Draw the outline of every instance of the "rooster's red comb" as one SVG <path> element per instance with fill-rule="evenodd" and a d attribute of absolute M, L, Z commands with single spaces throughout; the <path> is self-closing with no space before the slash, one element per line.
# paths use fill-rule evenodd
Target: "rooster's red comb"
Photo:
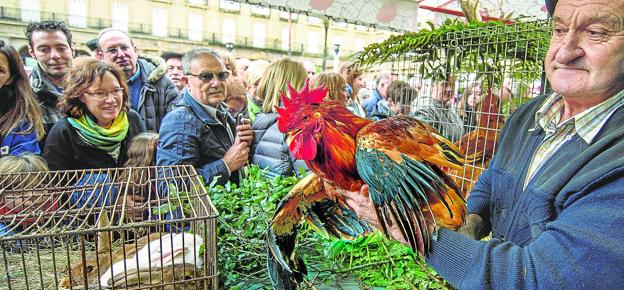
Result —
<path fill-rule="evenodd" d="M 322 85 L 316 88 L 310 89 L 309 84 L 309 78 L 301 90 L 302 91 L 297 91 L 289 82 L 288 87 L 290 98 L 284 92 L 280 92 L 283 105 L 283 107 L 275 107 L 276 111 L 279 115 L 277 119 L 279 128 L 284 134 L 286 129 L 285 126 L 286 122 L 291 119 L 301 106 L 307 104 L 318 104 L 322 103 L 329 90 L 326 86 Z"/>

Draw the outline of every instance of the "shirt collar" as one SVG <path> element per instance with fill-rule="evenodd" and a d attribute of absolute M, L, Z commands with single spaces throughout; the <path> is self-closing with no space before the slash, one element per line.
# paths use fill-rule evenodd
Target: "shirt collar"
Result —
<path fill-rule="evenodd" d="M 536 128 L 540 127 L 547 132 L 551 132 L 564 126 L 570 125 L 574 126 L 574 132 L 580 136 L 588 144 L 590 144 L 615 111 L 624 104 L 624 90 L 617 94 L 569 119 L 563 123 L 559 124 L 564 105 L 563 98 L 560 94 L 554 93 L 549 97 L 535 114 L 535 118 Z"/>
<path fill-rule="evenodd" d="M 135 81 L 140 75 L 140 65 L 139 67 L 137 63 L 137 70 L 127 81 L 127 83 L 131 83 Z"/>

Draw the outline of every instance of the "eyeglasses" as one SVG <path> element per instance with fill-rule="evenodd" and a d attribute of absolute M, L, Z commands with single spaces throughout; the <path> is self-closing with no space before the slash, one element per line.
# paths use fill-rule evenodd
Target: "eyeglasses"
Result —
<path fill-rule="evenodd" d="M 111 47 L 104 50 L 102 51 L 106 54 L 111 55 L 117 54 L 119 50 L 122 53 L 128 52 L 127 51 L 131 48 L 128 46 L 123 45 L 125 46 L 115 47 Z"/>
<path fill-rule="evenodd" d="M 216 73 L 208 72 L 204 72 L 197 75 L 189 73 L 187 74 L 189 75 L 197 77 L 199 79 L 204 82 L 211 82 L 215 76 L 215 74 L 219 81 L 224 81 L 230 76 L 229 72 L 225 71 Z"/>
<path fill-rule="evenodd" d="M 119 97 L 123 95 L 123 89 L 121 88 L 119 88 L 112 91 L 106 92 L 104 91 L 88 92 L 89 91 L 85 92 L 85 93 L 92 96 L 96 99 L 100 100 L 104 100 L 110 95 L 112 95 L 114 97 Z"/>

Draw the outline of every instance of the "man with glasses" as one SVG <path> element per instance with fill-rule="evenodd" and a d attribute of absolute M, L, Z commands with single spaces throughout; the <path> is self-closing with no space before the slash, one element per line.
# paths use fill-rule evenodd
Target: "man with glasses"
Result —
<path fill-rule="evenodd" d="M 209 184 L 217 177 L 217 184 L 224 184 L 228 181 L 238 184 L 240 177 L 239 171 L 247 162 L 250 150 L 249 146 L 253 139 L 253 133 L 248 121 L 244 120 L 237 123 L 229 113 L 223 102 L 226 95 L 226 81 L 229 75 L 222 61 L 221 56 L 211 49 L 203 48 L 189 50 L 182 59 L 182 65 L 185 76 L 183 78 L 188 85 L 187 90 L 181 98 L 175 109 L 164 117 L 160 130 L 160 135 L 157 153 L 157 165 L 192 164 L 203 177 L 205 182 Z"/>
<path fill-rule="evenodd" d="M 28 51 L 31 56 L 37 60 L 37 65 L 33 70 L 29 77 L 30 84 L 34 92 L 42 106 L 43 120 L 45 131 L 45 135 L 40 141 L 40 145 L 43 150 L 47 134 L 55 123 L 64 117 L 57 108 L 57 104 L 63 93 L 63 79 L 72 66 L 74 54 L 74 50 L 72 47 L 72 35 L 69 29 L 63 22 L 55 21 L 42 21 L 40 22 L 33 22 L 28 25 L 25 30 L 25 35 L 28 41 Z"/>
<path fill-rule="evenodd" d="M 130 92 L 130 98 L 131 108 L 138 112 L 148 131 L 158 131 L 163 118 L 167 112 L 171 110 L 175 104 L 178 94 L 177 90 L 174 84 L 165 76 L 166 68 L 160 69 L 155 68 L 160 65 L 159 61 L 146 58 L 139 58 L 138 51 L 129 35 L 125 32 L 121 30 L 113 28 L 102 30 L 97 38 L 98 48 L 96 54 L 99 59 L 115 63 L 122 69 L 125 74 Z"/>

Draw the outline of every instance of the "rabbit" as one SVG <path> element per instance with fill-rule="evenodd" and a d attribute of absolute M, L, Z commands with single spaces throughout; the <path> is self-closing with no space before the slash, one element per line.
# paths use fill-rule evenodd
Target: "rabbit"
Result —
<path fill-rule="evenodd" d="M 189 281 L 194 278 L 198 278 L 201 270 L 192 265 L 193 264 L 177 264 L 159 269 L 152 269 L 151 274 L 149 270 L 141 270 L 133 269 L 122 275 L 118 275 L 114 280 L 115 288 L 142 288 L 153 285 L 166 284 L 160 287 L 150 288 L 156 290 L 172 290 L 203 289 L 211 289 L 210 285 L 210 281 L 204 281 L 204 279 Z M 204 283 L 207 282 L 209 286 L 204 288 Z M 174 285 L 165 285 L 167 284 L 173 284 L 175 281 Z"/>
<path fill-rule="evenodd" d="M 147 236 L 142 237 L 135 242 L 137 243 L 131 243 L 117 249 L 113 250 L 111 246 L 111 232 L 103 231 L 98 233 L 97 239 L 98 243 L 97 252 L 95 256 L 88 257 L 84 260 L 78 261 L 69 267 L 70 271 L 60 280 L 60 287 L 66 289 L 75 288 L 78 286 L 90 286 L 97 285 L 100 277 L 111 265 L 111 256 L 113 262 L 122 260 L 126 257 L 134 255 L 137 249 L 144 247 L 149 241 L 158 239 L 161 235 L 160 233 L 153 233 Z M 103 211 L 98 222 L 98 227 L 102 228 L 109 225 L 109 220 L 106 211 Z M 87 285 L 85 285 L 85 274 Z"/>
<path fill-rule="evenodd" d="M 113 281 L 123 280 L 127 279 L 128 275 L 138 272 L 147 272 L 170 265 L 177 265 L 187 263 L 199 268 L 203 265 L 203 260 L 200 255 L 200 248 L 203 243 L 203 239 L 200 236 L 188 233 L 184 233 L 178 234 L 174 233 L 164 235 L 151 241 L 129 258 L 114 263 L 100 278 L 100 284 L 104 287 L 111 287 Z"/>

